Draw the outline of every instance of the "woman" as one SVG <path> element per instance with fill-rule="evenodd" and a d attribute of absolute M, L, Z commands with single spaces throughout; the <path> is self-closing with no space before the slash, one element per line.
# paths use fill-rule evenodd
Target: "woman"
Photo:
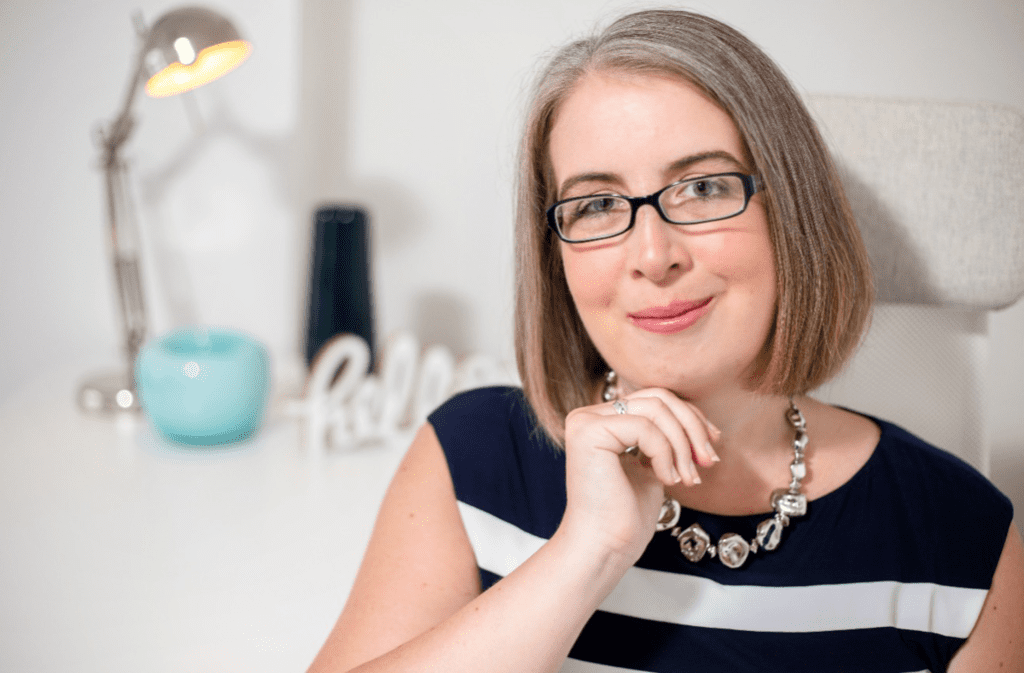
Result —
<path fill-rule="evenodd" d="M 721 23 L 687 12 L 655 11 L 625 16 L 598 36 L 563 48 L 540 77 L 527 122 L 519 179 L 517 353 L 524 391 L 496 387 L 459 395 L 435 412 L 415 440 L 386 495 L 369 548 L 345 609 L 311 671 L 395 671 L 822 670 L 931 671 L 1023 670 L 1024 556 L 1009 502 L 971 468 L 889 424 L 823 404 L 804 395 L 840 369 L 864 331 L 872 295 L 865 252 L 827 152 L 799 99 L 774 65 L 752 43 Z M 945 553 L 951 535 L 972 555 Z"/>

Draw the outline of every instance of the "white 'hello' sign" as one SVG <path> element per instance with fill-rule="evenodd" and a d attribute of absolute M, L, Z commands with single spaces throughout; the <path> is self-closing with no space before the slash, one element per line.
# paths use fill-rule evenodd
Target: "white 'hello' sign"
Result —
<path fill-rule="evenodd" d="M 305 420 L 305 441 L 310 453 L 321 454 L 327 449 L 347 449 L 366 444 L 384 443 L 408 434 L 422 424 L 429 413 L 456 392 L 482 386 L 516 383 L 515 377 L 493 358 L 477 354 L 457 362 L 447 347 L 435 345 L 422 352 L 417 338 L 406 331 L 389 338 L 377 374 L 367 374 L 370 358 L 370 348 L 362 338 L 349 334 L 339 335 L 324 345 L 313 361 L 303 400 L 292 411 Z"/>

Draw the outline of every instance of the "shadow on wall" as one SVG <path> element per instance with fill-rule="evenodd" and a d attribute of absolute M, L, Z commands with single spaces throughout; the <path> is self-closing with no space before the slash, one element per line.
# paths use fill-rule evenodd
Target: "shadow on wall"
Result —
<path fill-rule="evenodd" d="M 470 354 L 471 309 L 466 303 L 453 296 L 441 293 L 428 293 L 418 295 L 413 303 L 415 312 L 412 327 L 424 345 L 443 344 L 458 358 Z"/>
<path fill-rule="evenodd" d="M 993 448 L 991 463 L 991 477 L 994 484 L 1008 497 L 1015 503 L 1024 503 L 1024 450 L 1018 445 L 1001 445 L 997 444 Z M 1018 507 L 1015 513 L 1015 519 L 1018 530 L 1024 536 L 1024 514 Z"/>
<path fill-rule="evenodd" d="M 201 126 L 160 163 L 140 170 L 138 180 L 143 236 L 149 239 L 146 246 L 146 294 L 150 298 L 151 336 L 177 326 L 199 323 L 230 326 L 248 331 L 268 344 L 280 364 L 297 347 L 290 329 L 283 328 L 299 318 L 292 297 L 298 276 L 287 252 L 295 248 L 296 181 L 293 169 L 292 137 L 256 134 L 239 122 L 225 103 L 219 104 Z"/>
<path fill-rule="evenodd" d="M 139 171 L 137 180 L 145 245 L 145 287 L 151 318 L 150 336 L 178 326 L 197 323 L 231 326 L 248 331 L 268 344 L 275 356 L 275 369 L 283 367 L 288 387 L 300 376 L 295 359 L 305 344 L 314 210 L 305 211 L 309 186 L 305 176 L 308 169 L 295 136 L 275 136 L 254 132 L 239 121 L 222 100 L 198 129 L 157 165 Z M 377 257 L 415 238 L 416 213 L 422 213 L 402 185 L 384 179 L 346 180 L 344 193 L 358 196 L 334 201 L 364 206 L 370 214 L 371 254 Z M 462 343 L 469 320 L 461 320 L 458 340 L 452 329 L 444 331 L 447 344 Z"/>

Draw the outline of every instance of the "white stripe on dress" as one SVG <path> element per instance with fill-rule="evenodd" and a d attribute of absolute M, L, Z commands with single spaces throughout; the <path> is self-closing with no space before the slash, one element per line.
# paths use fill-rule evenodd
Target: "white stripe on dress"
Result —
<path fill-rule="evenodd" d="M 969 635 L 980 613 L 987 591 L 925 583 L 905 583 L 887 581 L 788 587 L 723 585 L 709 579 L 632 567 L 599 608 L 607 612 L 670 623 L 756 632 L 813 632 L 890 627 L 934 633 L 964 639 Z M 546 541 L 475 507 L 459 502 L 462 519 L 480 567 L 501 576 L 508 575 L 541 547 Z"/>
<path fill-rule="evenodd" d="M 560 673 L 647 673 L 638 669 L 630 669 L 589 662 L 568 658 L 560 669 Z M 914 672 L 915 673 L 931 673 L 927 669 L 926 670 Z"/>
<path fill-rule="evenodd" d="M 560 670 L 559 668 L 560 673 L 647 673 L 639 669 L 631 669 L 584 661 L 571 658 L 567 658 Z"/>

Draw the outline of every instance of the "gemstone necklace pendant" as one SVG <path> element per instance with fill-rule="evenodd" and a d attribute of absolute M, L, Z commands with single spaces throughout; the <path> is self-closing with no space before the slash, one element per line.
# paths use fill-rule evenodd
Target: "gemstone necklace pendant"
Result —
<path fill-rule="evenodd" d="M 736 533 L 725 533 L 716 544 L 712 544 L 710 536 L 697 522 L 684 529 L 677 525 L 681 514 L 681 507 L 674 498 L 665 498 L 656 527 L 658 531 L 669 530 L 671 535 L 678 540 L 682 555 L 691 562 L 697 563 L 706 555 L 716 557 L 729 568 L 739 568 L 743 566 L 750 554 L 756 554 L 759 550 L 772 551 L 779 545 L 783 529 L 788 526 L 792 518 L 805 515 L 807 510 L 807 498 L 801 491 L 801 481 L 806 475 L 804 452 L 807 444 L 806 421 L 791 399 L 786 417 L 796 432 L 793 444 L 794 458 L 790 465 L 791 480 L 788 488 L 775 489 L 768 500 L 775 514 L 761 522 L 757 527 L 755 536 L 749 542 Z"/>

